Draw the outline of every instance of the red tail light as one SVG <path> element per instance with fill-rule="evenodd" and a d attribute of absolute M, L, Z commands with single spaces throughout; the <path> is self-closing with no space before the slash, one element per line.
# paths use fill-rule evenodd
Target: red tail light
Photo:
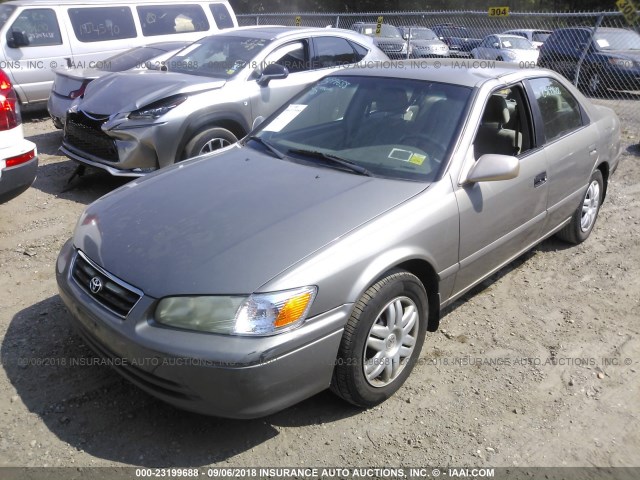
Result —
<path fill-rule="evenodd" d="M 75 99 L 84 95 L 85 90 L 87 85 L 89 82 L 89 80 L 85 80 L 82 84 L 79 89 L 70 92 L 69 94 L 69 98 L 71 99 Z"/>
<path fill-rule="evenodd" d="M 6 159 L 6 168 L 13 167 L 29 161 L 35 158 L 36 154 L 35 155 L 35 150 L 32 150 L 27 153 L 12 157 Z"/>
<path fill-rule="evenodd" d="M 0 71 L 0 131 L 12 129 L 20 125 L 21 121 L 17 97 L 8 77 L 1 69 Z"/>

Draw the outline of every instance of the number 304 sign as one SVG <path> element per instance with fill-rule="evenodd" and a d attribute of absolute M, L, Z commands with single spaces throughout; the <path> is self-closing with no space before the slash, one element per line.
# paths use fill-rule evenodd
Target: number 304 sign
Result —
<path fill-rule="evenodd" d="M 509 7 L 490 7 L 488 11 L 488 15 L 491 17 L 499 17 L 508 16 L 509 14 Z"/>

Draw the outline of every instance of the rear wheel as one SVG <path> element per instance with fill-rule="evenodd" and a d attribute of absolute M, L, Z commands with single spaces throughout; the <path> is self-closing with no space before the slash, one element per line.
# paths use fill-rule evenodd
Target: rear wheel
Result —
<path fill-rule="evenodd" d="M 602 174 L 600 170 L 596 170 L 592 175 L 589 184 L 580 204 L 574 213 L 569 224 L 559 231 L 557 235 L 559 238 L 570 243 L 578 244 L 586 240 L 589 236 L 595 224 L 603 198 L 604 190 L 604 183 Z"/>
<path fill-rule="evenodd" d="M 218 127 L 215 127 L 204 130 L 193 137 L 187 144 L 184 149 L 183 158 L 185 159 L 209 153 L 237 142 L 237 137 L 230 131 L 226 129 Z"/>
<path fill-rule="evenodd" d="M 405 271 L 392 271 L 368 289 L 357 303 L 351 317 L 347 323 L 339 351 L 331 387 L 334 392 L 347 401 L 361 407 L 372 407 L 386 400 L 399 389 L 408 377 L 418 359 L 425 336 L 428 317 L 428 303 L 426 291 L 417 277 Z"/>

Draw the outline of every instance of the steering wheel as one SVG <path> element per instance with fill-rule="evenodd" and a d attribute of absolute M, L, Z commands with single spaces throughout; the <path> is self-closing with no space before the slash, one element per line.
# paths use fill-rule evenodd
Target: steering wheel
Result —
<path fill-rule="evenodd" d="M 427 135 L 422 133 L 412 133 L 404 136 L 400 138 L 399 143 L 418 147 L 425 152 L 428 153 L 431 158 L 442 159 L 446 152 L 446 148 L 438 142 L 434 140 Z"/>

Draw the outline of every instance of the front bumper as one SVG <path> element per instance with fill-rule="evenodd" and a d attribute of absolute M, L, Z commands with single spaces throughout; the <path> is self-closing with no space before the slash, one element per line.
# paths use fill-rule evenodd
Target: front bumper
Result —
<path fill-rule="evenodd" d="M 76 113 L 69 113 L 65 125 L 65 133 L 60 151 L 70 158 L 88 165 L 105 170 L 116 176 L 139 177 L 163 167 L 175 163 L 177 154 L 178 144 L 177 139 L 181 138 L 181 125 L 175 122 L 163 122 L 145 123 L 129 125 L 125 128 L 120 125 L 118 120 L 110 121 L 88 120 Z M 110 127 L 103 130 L 103 123 Z"/>
<path fill-rule="evenodd" d="M 157 300 L 143 295 L 124 320 L 104 308 L 72 278 L 70 270 L 75 254 L 70 240 L 64 246 L 58 259 L 56 273 L 60 296 L 70 311 L 73 324 L 91 348 L 109 361 L 119 373 L 150 394 L 177 407 L 205 414 L 233 418 L 256 418 L 276 412 L 305 399 L 327 388 L 330 383 L 343 330 L 351 310 L 352 305 L 345 305 L 308 320 L 303 326 L 290 332 L 267 337 L 245 337 L 208 334 L 164 328 L 153 324 L 153 313 Z"/>

